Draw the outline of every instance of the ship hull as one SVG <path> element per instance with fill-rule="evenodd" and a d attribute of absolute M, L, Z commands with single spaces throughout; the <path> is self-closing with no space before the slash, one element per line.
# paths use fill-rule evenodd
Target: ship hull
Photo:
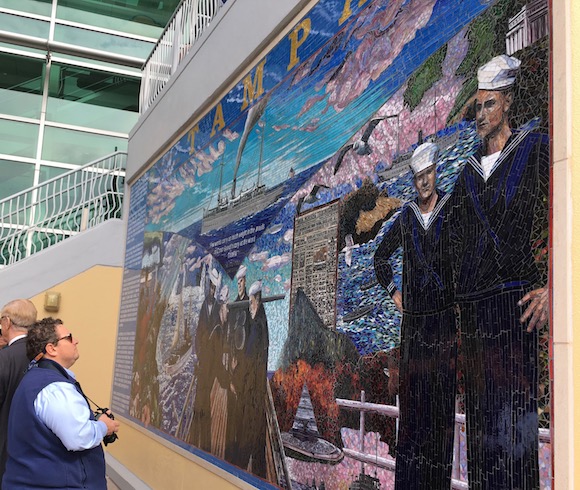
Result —
<path fill-rule="evenodd" d="M 205 234 L 214 230 L 222 228 L 233 222 L 238 221 L 267 207 L 277 200 L 283 194 L 283 187 L 279 186 L 258 195 L 251 196 L 249 199 L 238 202 L 240 203 L 231 204 L 223 209 L 214 209 L 205 214 L 202 220 L 201 234 Z"/>

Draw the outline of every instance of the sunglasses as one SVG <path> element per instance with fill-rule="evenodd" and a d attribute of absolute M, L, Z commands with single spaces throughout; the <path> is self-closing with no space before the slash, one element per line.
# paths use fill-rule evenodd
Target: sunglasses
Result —
<path fill-rule="evenodd" d="M 73 335 L 74 334 L 70 333 L 68 335 L 58 338 L 54 344 L 58 343 L 61 340 L 67 339 L 70 343 L 73 343 Z"/>

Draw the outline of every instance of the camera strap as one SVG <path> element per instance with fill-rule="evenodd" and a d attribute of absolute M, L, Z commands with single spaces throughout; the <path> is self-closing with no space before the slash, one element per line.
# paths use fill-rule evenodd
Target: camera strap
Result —
<path fill-rule="evenodd" d="M 59 373 L 74 385 L 76 389 L 84 398 L 91 413 L 91 420 L 96 420 L 97 414 L 92 411 L 91 406 L 91 402 L 97 409 L 97 410 L 111 418 L 114 418 L 112 414 L 108 413 L 108 410 L 101 407 L 92 400 L 84 393 L 80 384 L 77 380 L 68 374 L 64 367 L 54 361 L 37 356 L 31 364 L 31 365 L 36 364 L 37 367 L 52 370 Z M 109 434 L 111 435 L 106 435 L 103 439 L 105 446 L 115 441 L 118 437 L 116 433 Z"/>
<path fill-rule="evenodd" d="M 84 392 L 80 384 L 76 379 L 69 375 L 63 367 L 57 363 L 48 359 L 42 358 L 36 362 L 39 368 L 48 369 L 58 372 L 64 376 L 68 380 L 73 384 L 74 384 L 77 390 L 85 399 L 90 409 L 90 403 L 93 403 L 97 408 L 101 408 L 97 404 L 90 399 Z"/>

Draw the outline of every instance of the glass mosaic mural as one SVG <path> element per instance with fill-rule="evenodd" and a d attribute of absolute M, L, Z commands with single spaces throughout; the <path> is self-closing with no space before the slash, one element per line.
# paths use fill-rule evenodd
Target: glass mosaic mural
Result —
<path fill-rule="evenodd" d="M 551 489 L 549 277 L 549 231 L 550 121 L 548 0 L 321 0 L 260 60 L 132 186 L 112 410 L 259 488 L 310 489 Z"/>

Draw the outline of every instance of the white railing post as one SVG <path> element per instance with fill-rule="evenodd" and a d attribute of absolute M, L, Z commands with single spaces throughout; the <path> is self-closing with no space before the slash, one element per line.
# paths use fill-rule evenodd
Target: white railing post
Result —
<path fill-rule="evenodd" d="M 34 189 L 31 194 L 30 213 L 28 223 L 29 229 L 26 236 L 25 257 L 31 256 L 33 233 L 36 216 L 38 189 Z"/>
<path fill-rule="evenodd" d="M 365 451 L 365 445 L 364 441 L 365 435 L 365 411 L 361 409 L 360 414 L 359 439 L 360 439 L 359 444 L 359 448 L 362 455 Z M 365 391 L 361 389 L 361 396 L 360 394 L 361 403 L 365 404 Z M 361 473 L 364 473 L 365 465 L 364 467 L 364 462 L 361 462 Z"/>
<path fill-rule="evenodd" d="M 173 22 L 173 43 L 171 47 L 172 54 L 172 58 L 171 69 L 170 74 L 174 74 L 177 69 L 178 65 L 180 61 L 180 55 L 182 39 L 183 35 L 182 34 L 183 25 L 182 27 L 183 8 L 180 8 L 176 13 Z"/>
<path fill-rule="evenodd" d="M 461 475 L 460 466 L 460 456 L 461 458 L 460 449 L 460 444 L 461 440 L 460 437 L 460 433 L 462 425 L 455 420 L 454 440 L 453 461 L 452 478 L 456 480 L 460 480 Z M 458 413 L 458 403 L 456 399 L 455 412 Z"/>

